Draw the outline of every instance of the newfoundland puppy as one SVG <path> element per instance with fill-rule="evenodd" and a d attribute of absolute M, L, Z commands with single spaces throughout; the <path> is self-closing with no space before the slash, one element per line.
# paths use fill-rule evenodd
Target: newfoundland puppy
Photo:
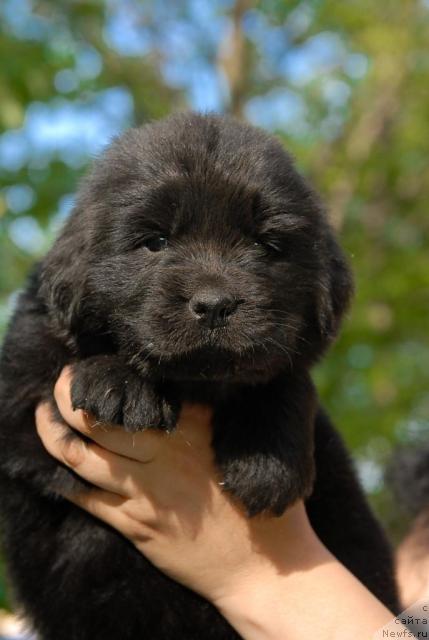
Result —
<path fill-rule="evenodd" d="M 364 498 L 341 441 L 318 404 L 309 371 L 335 337 L 352 291 L 350 272 L 316 195 L 298 172 L 280 143 L 260 130 L 226 117 L 185 113 L 129 131 L 110 144 L 81 186 L 73 213 L 52 249 L 35 269 L 17 305 L 3 347 L 0 366 L 0 471 L 1 527 L 9 573 L 16 600 L 42 640 L 231 640 L 239 637 L 210 604 L 160 573 L 122 536 L 60 497 L 63 492 L 83 487 L 81 480 L 45 452 L 35 431 L 34 410 L 40 399 L 51 399 L 54 383 L 64 365 L 73 363 L 72 399 L 75 407 L 85 409 L 103 421 L 119 424 L 129 431 L 149 428 L 173 430 L 183 400 L 209 403 L 213 408 L 213 449 L 226 491 L 243 503 L 250 517 L 263 512 L 277 516 L 298 499 L 305 498 L 313 526 L 328 548 L 389 607 L 396 606 L 389 547 Z"/>

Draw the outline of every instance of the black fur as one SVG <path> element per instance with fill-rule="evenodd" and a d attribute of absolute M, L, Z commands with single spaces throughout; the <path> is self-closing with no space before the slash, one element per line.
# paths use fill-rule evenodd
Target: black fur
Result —
<path fill-rule="evenodd" d="M 90 411 L 102 420 L 120 423 L 129 431 L 147 427 L 173 429 L 183 399 L 209 402 L 214 406 L 213 447 L 227 489 L 245 504 L 250 516 L 265 511 L 280 514 L 298 498 L 311 496 L 317 466 L 315 491 L 308 502 L 309 516 L 324 542 L 387 606 L 396 607 L 389 548 L 365 501 L 339 438 L 320 409 L 308 371 L 335 336 L 352 291 L 350 272 L 318 200 L 279 143 L 259 130 L 224 117 L 183 114 L 126 133 L 109 147 L 81 187 L 74 212 L 54 246 L 34 272 L 20 300 L 4 344 L 0 366 L 0 464 L 2 525 L 9 569 L 17 597 L 43 640 L 176 639 L 230 639 L 238 637 L 212 606 L 159 573 L 118 534 L 59 497 L 83 483 L 44 452 L 34 428 L 34 409 L 40 398 L 51 398 L 55 380 L 65 363 L 74 363 L 73 405 Z M 207 300 L 220 301 L 214 316 L 203 316 Z"/>

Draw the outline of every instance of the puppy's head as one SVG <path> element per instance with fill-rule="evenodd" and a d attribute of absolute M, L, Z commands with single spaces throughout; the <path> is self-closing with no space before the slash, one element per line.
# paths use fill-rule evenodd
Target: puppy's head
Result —
<path fill-rule="evenodd" d="M 49 304 L 68 331 L 81 334 L 104 330 L 137 367 L 153 363 L 160 375 L 191 379 L 267 380 L 281 370 L 313 363 L 336 334 L 351 293 L 351 275 L 315 194 L 300 175 L 278 141 L 255 128 L 225 117 L 182 114 L 130 131 L 115 141 L 97 162 L 80 190 L 75 211 L 44 263 L 43 290 Z"/>

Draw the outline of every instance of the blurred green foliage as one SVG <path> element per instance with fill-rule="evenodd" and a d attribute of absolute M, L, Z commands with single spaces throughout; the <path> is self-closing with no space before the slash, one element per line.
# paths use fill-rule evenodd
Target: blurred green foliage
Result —
<path fill-rule="evenodd" d="M 429 152 L 429 58 L 428 49 L 429 3 L 424 0 L 374 0 L 216 1 L 151 2 L 102 0 L 56 1 L 5 0 L 0 9 L 0 261 L 0 330 L 4 330 L 15 292 L 22 285 L 30 265 L 45 252 L 70 207 L 78 178 L 99 146 L 96 137 L 108 138 L 125 127 L 185 108 L 211 108 L 236 114 L 275 131 L 297 158 L 298 163 L 323 195 L 333 224 L 338 229 L 356 276 L 356 299 L 338 343 L 315 373 L 321 396 L 354 453 L 365 485 L 377 510 L 395 537 L 405 522 L 383 485 L 382 470 L 396 444 L 426 438 L 429 430 L 429 256 L 428 252 Z M 0 581 L 0 607 L 6 602 Z"/>

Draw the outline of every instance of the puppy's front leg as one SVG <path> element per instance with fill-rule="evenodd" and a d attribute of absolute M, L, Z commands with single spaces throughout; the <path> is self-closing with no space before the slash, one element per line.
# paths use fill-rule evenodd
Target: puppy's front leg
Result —
<path fill-rule="evenodd" d="M 86 410 L 95 416 L 97 420 L 108 423 L 123 425 L 127 431 L 137 431 L 149 427 L 153 427 L 169 430 L 175 426 L 178 413 L 178 406 L 166 398 L 160 385 L 155 384 L 142 377 L 118 355 L 102 355 L 91 357 L 73 364 L 72 369 L 73 377 L 71 389 L 71 396 L 73 408 Z"/>
<path fill-rule="evenodd" d="M 308 373 L 304 372 L 292 376 L 283 375 L 266 385 L 245 388 L 237 392 L 216 409 L 214 416 L 214 446 L 217 464 L 221 468 L 225 488 L 243 503 L 251 517 L 266 510 L 278 516 L 297 499 L 309 497 L 314 483 L 313 437 L 314 420 L 317 404 L 316 394 Z"/>

